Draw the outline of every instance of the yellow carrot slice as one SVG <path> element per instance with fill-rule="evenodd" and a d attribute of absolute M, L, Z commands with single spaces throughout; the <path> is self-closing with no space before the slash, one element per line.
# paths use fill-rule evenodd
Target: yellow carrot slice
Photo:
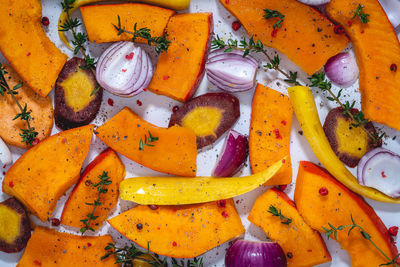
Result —
<path fill-rule="evenodd" d="M 262 185 L 273 177 L 280 169 L 287 157 L 285 157 L 272 165 L 264 171 L 249 176 L 241 177 L 220 178 L 208 177 L 196 177 L 192 178 L 180 177 L 139 177 L 126 179 L 120 183 L 120 199 L 131 201 L 144 205 L 154 204 L 157 205 L 177 205 L 201 203 L 230 198 L 246 193 Z"/>
<path fill-rule="evenodd" d="M 294 110 L 304 134 L 314 153 L 328 171 L 331 174 L 348 188 L 354 192 L 361 195 L 377 201 L 392 203 L 400 203 L 400 199 L 394 199 L 372 188 L 360 185 L 357 181 L 356 177 L 348 170 L 336 155 L 332 149 L 327 138 L 320 122 L 314 98 L 311 91 L 308 87 L 300 86 L 289 87 L 288 90 L 289 94 Z"/>

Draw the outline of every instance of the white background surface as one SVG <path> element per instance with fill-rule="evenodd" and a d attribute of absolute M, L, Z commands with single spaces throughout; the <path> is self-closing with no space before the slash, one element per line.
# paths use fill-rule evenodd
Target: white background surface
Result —
<path fill-rule="evenodd" d="M 153 94 L 148 91 L 132 98 L 127 99 L 116 97 L 104 91 L 103 102 L 101 109 L 94 123 L 98 126 L 126 106 L 132 109 L 145 119 L 156 125 L 166 127 L 173 107 L 181 104 L 166 97 Z M 190 7 L 190 12 L 212 11 L 214 15 L 214 32 L 224 38 L 247 36 L 243 28 L 233 33 L 230 25 L 235 19 L 215 0 L 192 0 Z M 294 181 L 285 191 L 291 198 L 293 195 L 298 165 L 299 160 L 308 160 L 315 163 L 319 162 L 312 152 L 304 136 L 299 134 L 300 129 L 297 119 L 294 118 L 291 135 L 291 151 Z M 258 228 L 248 222 L 247 216 L 255 200 L 266 188 L 261 188 L 235 198 L 237 208 L 246 229 L 245 239 L 256 240 L 266 240 L 265 234 Z M 58 0 L 42 0 L 43 10 L 43 16 L 47 16 L 50 20 L 50 25 L 47 32 L 51 40 L 64 52 L 71 56 L 71 52 L 59 41 L 57 30 L 57 19 L 61 9 Z M 198 175 L 210 175 L 222 146 L 225 135 L 211 147 L 203 149 L 198 155 Z M 248 134 L 250 121 L 251 103 L 254 90 L 235 94 L 241 101 L 241 117 L 233 128 L 241 133 Z M 375 209 L 377 213 L 382 219 L 386 226 L 400 225 L 400 205 L 380 203 L 371 200 L 367 200 Z M 350 266 L 350 260 L 348 255 L 335 241 L 324 238 L 332 257 L 332 262 L 321 266 Z M 286 94 L 286 85 L 276 71 L 265 71 L 260 69 L 257 78 L 258 82 L 280 91 Z M 223 266 L 224 256 L 229 244 L 225 244 L 210 251 L 203 255 L 205 266 Z M 150 175 L 161 175 L 121 156 L 127 170 L 127 177 Z M 389 137 L 385 139 L 384 146 L 400 154 L 399 136 L 395 141 L 391 140 L 399 132 L 384 128 Z M 9 254 L 0 252 L 0 266 L 15 266 L 23 253 Z M 332 104 L 327 101 L 325 96 L 320 97 L 320 93 L 314 91 L 322 122 Z M 94 138 L 89 154 L 85 162 L 83 168 L 106 147 L 100 140 Z M 121 244 L 128 241 L 105 223 L 98 234 L 110 234 L 114 237 L 114 241 Z M 358 84 L 344 90 L 344 97 L 348 100 L 355 100 L 359 102 Z M 286 59 L 285 55 L 280 55 L 285 69 L 299 72 L 301 78 L 305 77 L 303 72 L 297 67 Z M 218 91 L 215 87 L 209 84 L 205 77 L 196 95 L 211 91 Z M 91 45 L 90 50 L 93 56 L 98 57 L 109 44 L 103 45 Z M 133 206 L 135 204 L 121 201 L 110 217 Z M 61 210 L 70 191 L 70 189 L 59 201 L 53 217 L 59 218 Z M 79 229 L 75 229 L 59 226 L 57 230 L 79 234 Z M 14 162 L 25 150 L 12 148 Z M 238 176 L 250 174 L 250 169 L 247 163 Z M 400 8 L 398 0 L 385 0 L 396 7 Z M 106 102 L 111 97 L 114 101 L 114 106 L 110 107 Z M 7 171 L 8 167 L 0 170 L 0 180 L 4 177 L 3 172 Z M 0 201 L 9 197 L 4 194 L 0 193 Z M 34 222 L 43 225 L 39 220 L 32 216 Z M 142 106 L 137 105 L 136 100 L 143 102 Z M 0 56 L 0 61 L 4 63 L 4 58 Z M 46 227 L 51 227 L 50 223 L 45 223 Z M 270 49 L 271 56 L 276 52 Z M 156 58 L 153 52 L 153 61 L 156 62 Z M 262 57 L 255 57 L 260 60 L 266 60 Z M 73 16 L 79 16 L 78 10 Z M 53 134 L 59 131 L 54 128 Z"/>

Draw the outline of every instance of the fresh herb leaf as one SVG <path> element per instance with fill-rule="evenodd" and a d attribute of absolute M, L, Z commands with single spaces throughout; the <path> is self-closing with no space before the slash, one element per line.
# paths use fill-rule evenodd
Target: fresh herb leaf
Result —
<path fill-rule="evenodd" d="M 268 212 L 275 216 L 279 217 L 281 219 L 281 223 L 284 224 L 289 225 L 292 221 L 292 219 L 287 217 L 283 215 L 282 216 L 281 210 L 277 209 L 275 206 L 271 205 L 270 206 Z"/>
<path fill-rule="evenodd" d="M 365 24 L 369 22 L 370 21 L 369 18 L 370 15 L 363 12 L 363 8 L 365 7 L 360 4 L 359 3 L 357 7 L 354 11 L 353 9 L 354 16 L 353 14 L 353 19 L 357 17 L 359 18 L 361 22 Z"/>
<path fill-rule="evenodd" d="M 148 139 L 146 134 L 144 138 L 144 142 L 142 138 L 141 137 L 139 144 L 139 150 L 142 151 L 143 151 L 145 146 L 153 147 L 156 145 L 152 144 L 150 143 L 152 143 L 159 140 L 159 138 L 157 137 L 153 137 L 150 132 L 151 131 L 148 131 L 149 135 Z"/>
<path fill-rule="evenodd" d="M 278 18 L 279 18 L 273 25 L 273 30 L 281 28 L 282 26 L 281 24 L 283 23 L 285 16 L 283 14 L 276 10 L 266 9 L 264 9 L 265 14 L 264 17 L 265 19 Z"/>
<path fill-rule="evenodd" d="M 97 198 L 93 203 L 85 203 L 86 205 L 93 206 L 93 208 L 92 212 L 87 215 L 87 218 L 80 220 L 85 226 L 80 229 L 80 231 L 83 235 L 86 231 L 95 231 L 91 226 L 91 222 L 97 219 L 99 217 L 94 215 L 97 207 L 102 205 L 101 201 L 100 203 L 100 198 L 101 194 L 106 194 L 108 191 L 108 189 L 103 187 L 112 183 L 111 179 L 108 175 L 108 172 L 104 171 L 103 172 L 103 173 L 97 177 L 101 180 L 97 183 L 90 186 L 97 188 L 98 193 Z"/>
<path fill-rule="evenodd" d="M 137 38 L 141 38 L 147 40 L 148 45 L 155 45 L 155 51 L 159 54 L 160 54 L 165 51 L 166 52 L 171 42 L 171 41 L 167 40 L 167 33 L 164 33 L 162 36 L 156 37 L 151 36 L 150 29 L 145 27 L 143 28 L 138 29 L 137 27 L 137 23 L 135 23 L 133 32 L 125 30 L 125 29 L 126 28 L 121 26 L 120 16 L 118 14 L 118 25 L 113 25 L 117 31 L 117 35 L 121 35 L 122 33 L 126 33 L 132 35 L 132 42 L 134 42 Z"/>
<path fill-rule="evenodd" d="M 98 86 L 94 89 L 93 90 L 90 95 L 91 96 L 95 95 L 100 89 L 100 86 Z"/>
<path fill-rule="evenodd" d="M 367 233 L 360 225 L 356 224 L 354 220 L 352 215 L 350 215 L 352 223 L 347 225 L 341 225 L 335 228 L 332 224 L 328 223 L 329 228 L 327 227 L 322 227 L 325 232 L 325 234 L 329 239 L 333 234 L 336 240 L 337 240 L 337 235 L 338 231 L 344 230 L 346 228 L 350 228 L 349 232 L 348 230 L 348 235 L 350 235 L 350 233 L 353 229 L 358 228 L 362 237 L 370 242 L 389 262 L 381 264 L 378 266 L 383 266 L 392 265 L 398 267 L 400 266 L 396 263 L 397 258 L 398 259 L 400 255 L 399 253 L 394 259 L 389 258 L 377 245 L 373 240 L 373 239 L 370 234 Z"/>

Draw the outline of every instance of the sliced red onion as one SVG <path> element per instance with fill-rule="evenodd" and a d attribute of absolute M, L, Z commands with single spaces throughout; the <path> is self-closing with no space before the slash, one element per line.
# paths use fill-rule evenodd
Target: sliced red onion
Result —
<path fill-rule="evenodd" d="M 233 130 L 230 130 L 225 140 L 222 151 L 215 169 L 214 170 L 212 175 L 215 177 L 230 177 L 240 170 L 247 158 L 248 154 L 248 140 L 246 136 L 239 133 Z"/>
<path fill-rule="evenodd" d="M 231 92 L 237 92 L 250 90 L 254 87 L 258 64 L 256 60 L 249 55 L 243 58 L 243 51 L 238 50 L 234 50 L 230 52 L 224 52 L 224 50 L 217 50 L 210 53 L 206 66 L 206 71 L 208 79 L 210 82 L 219 88 Z"/>
<path fill-rule="evenodd" d="M 11 152 L 10 151 L 8 147 L 2 139 L 0 137 L 0 161 L 3 165 L 7 165 L 12 164 L 13 161 Z"/>
<path fill-rule="evenodd" d="M 245 267 L 249 266 L 276 267 L 282 267 L 287 266 L 286 258 L 284 252 L 281 247 L 277 243 L 271 242 L 257 242 L 242 240 L 237 240 L 231 245 L 226 254 L 225 259 L 225 267 Z"/>
<path fill-rule="evenodd" d="M 325 66 L 325 72 L 328 78 L 334 83 L 340 86 L 346 87 L 350 86 L 357 80 L 359 73 L 358 65 L 355 58 L 351 54 L 347 52 L 343 52 L 336 55 L 330 58 L 327 62 Z"/>
<path fill-rule="evenodd" d="M 316 6 L 326 4 L 330 2 L 332 0 L 298 0 L 298 1 L 308 5 Z"/>
<path fill-rule="evenodd" d="M 96 69 L 96 77 L 99 84 L 106 90 L 113 94 L 124 97 L 131 97 L 141 92 L 147 87 L 151 80 L 153 73 L 153 67 L 151 59 L 145 50 L 131 42 L 117 42 L 110 46 L 99 58 Z"/>
<path fill-rule="evenodd" d="M 362 185 L 374 188 L 391 197 L 396 198 L 400 197 L 400 155 L 398 155 L 393 152 L 383 148 L 377 148 L 370 151 L 364 155 L 361 159 L 357 168 L 357 174 L 358 182 Z"/>

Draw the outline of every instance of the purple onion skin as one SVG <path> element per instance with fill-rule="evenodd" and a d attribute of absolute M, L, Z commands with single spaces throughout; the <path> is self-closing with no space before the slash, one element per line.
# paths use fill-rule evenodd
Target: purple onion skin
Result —
<path fill-rule="evenodd" d="M 246 136 L 239 133 L 233 130 L 230 130 L 225 140 L 222 152 L 216 167 L 214 170 L 212 175 L 215 177 L 230 177 L 240 170 L 247 158 L 249 149 L 248 148 L 248 140 Z"/>
<path fill-rule="evenodd" d="M 255 242 L 243 240 L 237 240 L 231 245 L 226 254 L 225 259 L 225 266 L 228 267 L 283 267 L 287 266 L 287 263 L 284 251 L 282 249 L 277 243 L 269 242 Z"/>
<path fill-rule="evenodd" d="M 359 74 L 359 71 L 357 63 L 354 57 L 350 53 L 344 52 L 336 55 L 330 58 L 327 62 L 324 68 L 326 75 L 333 83 L 344 87 L 348 87 L 352 85 L 357 79 Z"/>

